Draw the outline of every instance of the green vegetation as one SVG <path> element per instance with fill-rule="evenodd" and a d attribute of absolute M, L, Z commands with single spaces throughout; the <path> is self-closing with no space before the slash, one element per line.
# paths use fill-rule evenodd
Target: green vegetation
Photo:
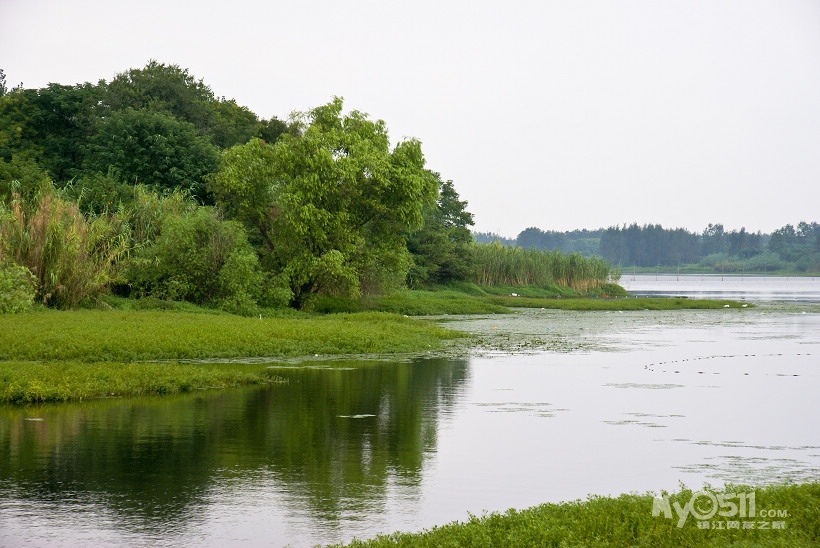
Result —
<path fill-rule="evenodd" d="M 263 365 L 197 364 L 168 362 L 158 363 L 114 362 L 107 361 L 91 363 L 68 360 L 49 362 L 11 361 L 0 361 L 0 403 L 25 404 L 77 401 L 127 396 L 131 397 L 185 393 L 199 390 L 234 387 L 256 384 L 265 384 L 278 381 L 272 370 Z"/>
<path fill-rule="evenodd" d="M 83 300 L 96 298 L 107 292 L 114 276 L 113 265 L 126 251 L 126 243 L 113 224 L 102 218 L 87 219 L 74 204 L 49 193 L 43 193 L 32 203 L 25 203 L 19 194 L 14 194 L 7 210 L 0 204 L 0 261 L 11 262 L 28 269 L 36 279 L 37 297 L 43 303 L 62 308 L 75 307 Z"/>
<path fill-rule="evenodd" d="M 27 268 L 19 266 L 13 263 L 0 262 L 0 314 L 20 312 L 30 309 L 34 302 L 35 294 L 36 281 L 31 273 Z"/>
<path fill-rule="evenodd" d="M 755 488 L 743 486 L 726 486 L 725 492 L 755 492 L 757 509 L 785 509 L 789 516 L 775 519 L 714 518 L 716 522 L 738 521 L 769 522 L 769 529 L 701 529 L 691 516 L 682 528 L 677 527 L 677 520 L 652 516 L 653 494 L 627 494 L 616 497 L 591 496 L 587 500 L 543 505 L 519 511 L 512 509 L 503 514 L 495 513 L 479 517 L 473 516 L 464 523 L 456 522 L 419 533 L 395 533 L 367 541 L 356 540 L 347 545 L 351 547 L 412 546 L 428 547 L 451 546 L 513 547 L 526 546 L 562 547 L 611 546 L 671 547 L 686 546 L 722 547 L 782 546 L 797 547 L 817 546 L 820 541 L 820 482 L 798 485 L 778 485 Z M 693 491 L 683 488 L 669 497 L 672 502 L 678 501 L 683 505 L 691 499 Z M 784 529 L 771 529 L 771 521 L 784 521 Z"/>
<path fill-rule="evenodd" d="M 475 233 L 476 241 L 486 243 L 497 241 L 505 245 L 549 251 L 556 250 L 566 253 L 578 252 L 586 256 L 596 255 L 627 270 L 659 272 L 736 273 L 751 273 L 793 275 L 797 273 L 816 274 L 820 271 L 820 224 L 801 221 L 795 225 L 787 224 L 769 234 L 747 232 L 745 228 L 727 231 L 722 224 L 709 224 L 699 235 L 680 228 L 672 229 L 650 224 L 640 226 L 636 223 L 593 230 L 545 231 L 532 227 L 525 229 L 516 238 L 511 239 L 488 233 Z"/>
<path fill-rule="evenodd" d="M 518 247 L 506 247 L 499 244 L 476 244 L 475 254 L 478 267 L 474 280 L 478 285 L 485 286 L 505 285 L 514 286 L 544 286 L 558 284 L 582 292 L 588 292 L 601 287 L 618 276 L 606 262 L 596 257 L 585 258 L 579 252 L 568 255 L 558 252 L 548 252 L 532 249 L 525 249 Z"/>
<path fill-rule="evenodd" d="M 205 360 L 263 358 L 277 359 L 296 356 L 368 354 L 404 354 L 436 349 L 458 334 L 425 322 L 377 312 L 350 315 L 312 316 L 306 314 L 272 315 L 251 318 L 203 310 L 188 305 L 189 311 L 133 310 L 95 310 L 63 311 L 43 310 L 21 314 L 0 316 L 0 402 L 15 403 L 62 401 L 103 397 L 174 393 L 209 388 L 271 382 L 271 375 L 266 366 L 204 363 L 176 363 L 180 360 Z"/>
<path fill-rule="evenodd" d="M 490 303 L 485 299 L 458 291 L 447 289 L 437 291 L 421 290 L 403 290 L 384 295 L 374 295 L 353 299 L 326 297 L 317 300 L 313 309 L 317 312 L 327 313 L 332 312 L 357 312 L 367 310 L 376 310 L 409 316 L 455 314 L 475 314 L 504 313 L 509 311 L 506 307 Z"/>
<path fill-rule="evenodd" d="M 84 310 L 65 312 L 44 310 L 25 314 L 0 316 L 0 360 L 39 361 L 59 360 L 93 362 L 102 361 L 130 362 L 134 361 L 161 360 L 304 356 L 341 354 L 406 353 L 430 348 L 453 336 L 452 332 L 428 323 L 391 314 L 375 312 L 349 315 L 280 317 L 243 317 L 234 315 L 185 312 L 100 310 Z"/>
<path fill-rule="evenodd" d="M 428 168 L 418 139 L 404 139 L 391 147 L 386 124 L 357 111 L 345 113 L 341 97 L 306 112 L 294 113 L 288 124 L 275 118 L 263 120 L 231 100 L 219 99 L 205 84 L 180 67 L 152 61 L 142 69 L 129 69 L 110 80 L 71 86 L 53 84 L 41 89 L 5 88 L 0 96 L 0 263 L 27 268 L 35 278 L 35 301 L 57 309 L 94 306 L 109 295 L 180 300 L 247 315 L 258 314 L 259 307 L 328 310 L 384 309 L 403 313 L 482 312 L 495 310 L 490 302 L 478 305 L 451 294 L 445 306 L 433 305 L 428 295 L 396 294 L 406 287 L 425 290 L 453 282 L 515 286 L 564 287 L 579 293 L 598 292 L 617 275 L 603 260 L 558 252 L 548 253 L 475 244 L 469 229 L 474 219 L 451 182 Z M 4 311 L 25 309 L 4 305 Z"/>
<path fill-rule="evenodd" d="M 406 315 L 443 315 L 509 313 L 511 308 L 540 308 L 585 311 L 600 310 L 668 310 L 742 308 L 753 307 L 753 304 L 729 300 L 693 299 L 682 297 L 633 298 L 628 296 L 624 289 L 614 284 L 606 284 L 591 294 L 584 294 L 562 285 L 534 286 L 478 286 L 474 284 L 459 282 L 434 287 L 429 290 L 403 290 L 384 295 L 372 295 L 355 298 L 324 297 L 316 300 L 310 310 L 322 313 L 375 311 L 389 312 Z"/>

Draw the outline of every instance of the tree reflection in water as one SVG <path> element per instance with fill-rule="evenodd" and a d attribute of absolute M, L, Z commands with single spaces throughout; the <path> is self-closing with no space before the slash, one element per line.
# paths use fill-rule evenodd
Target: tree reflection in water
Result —
<path fill-rule="evenodd" d="M 436 451 L 438 419 L 453 403 L 469 376 L 467 360 L 419 360 L 405 363 L 335 362 L 323 367 L 284 367 L 277 373 L 289 383 L 261 389 L 225 390 L 186 396 L 93 402 L 69 405 L 0 409 L 0 500 L 58 504 L 67 509 L 73 503 L 92 507 L 122 526 L 148 534 L 161 524 L 182 527 L 200 511 L 214 485 L 237 480 L 246 485 L 260 471 L 273 478 L 287 499 L 305 507 L 295 509 L 332 524 L 350 510 L 379 507 L 391 482 L 418 487 L 427 453 Z"/>

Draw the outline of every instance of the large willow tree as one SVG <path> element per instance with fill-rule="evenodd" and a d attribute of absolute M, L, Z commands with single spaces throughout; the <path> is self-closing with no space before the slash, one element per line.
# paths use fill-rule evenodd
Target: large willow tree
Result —
<path fill-rule="evenodd" d="M 228 215 L 244 222 L 254 238 L 266 269 L 292 292 L 292 305 L 300 309 L 312 295 L 324 293 L 350 296 L 403 282 L 411 263 L 406 244 L 407 235 L 422 225 L 424 207 L 434 202 L 438 189 L 437 178 L 424 168 L 425 161 L 418 140 L 404 140 L 391 149 L 385 122 L 368 120 L 365 114 L 355 111 L 343 115 L 343 101 L 338 97 L 328 104 L 294 116 L 294 122 L 300 131 L 285 135 L 272 146 L 258 140 L 224 151 L 218 171 L 210 178 L 210 187 L 218 204 Z"/>

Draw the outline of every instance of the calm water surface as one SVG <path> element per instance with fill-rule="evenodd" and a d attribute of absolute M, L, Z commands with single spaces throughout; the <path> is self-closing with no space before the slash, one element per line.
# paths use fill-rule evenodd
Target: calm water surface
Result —
<path fill-rule="evenodd" d="M 697 298 L 751 300 L 756 302 L 779 301 L 817 302 L 820 294 L 820 277 L 769 276 L 729 275 L 712 274 L 708 275 L 680 275 L 670 274 L 648 275 L 634 275 L 626 273 L 618 282 L 632 294 L 647 296 L 685 296 Z"/>
<path fill-rule="evenodd" d="M 100 544 L 134 546 L 307 546 L 403 530 L 416 530 L 490 511 L 603 494 L 666 489 L 729 482 L 763 483 L 820 479 L 820 431 L 815 397 L 820 389 L 820 314 L 815 306 L 764 305 L 754 308 L 710 311 L 577 313 L 531 310 L 514 315 L 459 319 L 449 325 L 489 333 L 513 331 L 523 339 L 561 342 L 562 352 L 535 349 L 514 355 L 488 351 L 460 359 L 432 359 L 401 362 L 339 362 L 277 367 L 288 383 L 270 388 L 212 392 L 188 396 L 26 408 L 0 408 L 0 546 L 72 546 Z"/>

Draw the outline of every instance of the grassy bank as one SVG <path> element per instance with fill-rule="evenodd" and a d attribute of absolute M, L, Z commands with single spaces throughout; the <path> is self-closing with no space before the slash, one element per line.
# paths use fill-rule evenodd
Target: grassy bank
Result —
<path fill-rule="evenodd" d="M 42 311 L 0 316 L 0 402 L 23 403 L 72 400 L 105 397 L 185 392 L 198 389 L 270 382 L 271 378 L 263 365 L 180 363 L 150 363 L 154 361 L 172 362 L 188 360 L 359 354 L 398 354 L 434 350 L 458 334 L 429 323 L 392 314 L 373 312 L 352 315 L 272 317 L 250 318 L 202 311 L 106 310 Z"/>
<path fill-rule="evenodd" d="M 681 297 L 669 298 L 631 298 L 620 286 L 609 284 L 594 294 L 584 294 L 563 286 L 502 286 L 484 287 L 463 283 L 428 290 L 407 290 L 379 296 L 368 296 L 358 299 L 325 298 L 317 301 L 313 310 L 322 313 L 380 311 L 406 315 L 482 314 L 507 313 L 513 308 L 539 308 L 583 311 L 600 310 L 666 310 L 746 308 L 754 305 L 729 300 L 690 299 Z"/>
<path fill-rule="evenodd" d="M 250 385 L 275 383 L 281 381 L 266 365 L 198 364 L 169 362 L 155 363 L 146 363 L 54 361 L 50 362 L 8 361 L 0 363 L 0 403 L 25 404 L 78 401 L 117 397 L 133 397 L 154 395 L 177 394 L 209 389 L 230 388 Z"/>
<path fill-rule="evenodd" d="M 28 403 L 79 400 L 95 398 L 177 393 L 202 389 L 272 382 L 264 365 L 181 363 L 187 360 L 212 360 L 372 354 L 405 354 L 438 350 L 459 334 L 434 325 L 402 316 L 506 313 L 514 307 L 584 310 L 671 310 L 689 308 L 734 308 L 744 306 L 737 302 L 685 299 L 581 298 L 578 292 L 559 286 L 513 288 L 504 286 L 482 288 L 469 283 L 426 291 L 404 291 L 382 296 L 371 296 L 354 300 L 328 299 L 317 301 L 316 312 L 353 312 L 357 313 L 314 314 L 266 310 L 258 317 L 242 317 L 189 305 L 147 299 L 143 301 L 110 298 L 107 305 L 114 309 L 62 311 L 42 309 L 25 313 L 0 315 L 0 403 Z M 606 289 L 610 293 L 618 292 L 616 286 Z"/>
<path fill-rule="evenodd" d="M 519 511 L 510 510 L 503 514 L 496 513 L 438 527 L 418 533 L 396 533 L 365 541 L 355 541 L 345 546 L 356 547 L 405 546 L 410 547 L 470 546 L 499 547 L 541 546 L 546 547 L 625 547 L 629 546 L 652 547 L 676 547 L 681 546 L 726 547 L 776 546 L 807 547 L 820 545 L 820 482 L 800 485 L 777 485 L 754 489 L 742 486 L 727 487 L 725 491 L 731 493 L 755 493 L 757 518 L 748 518 L 715 516 L 708 521 L 712 527 L 727 527 L 727 523 L 737 523 L 737 529 L 700 528 L 697 521 L 690 515 L 682 528 L 677 526 L 678 520 L 674 510 L 672 519 L 652 516 L 653 494 L 627 494 L 616 497 L 591 497 L 587 500 L 554 504 L 546 504 Z M 690 490 L 683 489 L 670 495 L 670 503 L 678 502 L 683 507 L 693 497 Z M 759 517 L 762 510 L 787 511 L 786 517 Z M 709 499 L 699 498 L 707 512 L 711 508 Z M 755 528 L 744 528 L 744 522 L 750 522 Z"/>
<path fill-rule="evenodd" d="M 48 311 L 0 316 L 0 360 L 39 361 L 53 360 L 91 362 L 106 361 L 129 362 L 137 361 L 247 357 L 278 357 L 315 355 L 417 352 L 437 345 L 454 334 L 432 324 L 395 315 L 375 312 L 351 315 L 251 318 L 225 314 L 107 310 Z"/>

